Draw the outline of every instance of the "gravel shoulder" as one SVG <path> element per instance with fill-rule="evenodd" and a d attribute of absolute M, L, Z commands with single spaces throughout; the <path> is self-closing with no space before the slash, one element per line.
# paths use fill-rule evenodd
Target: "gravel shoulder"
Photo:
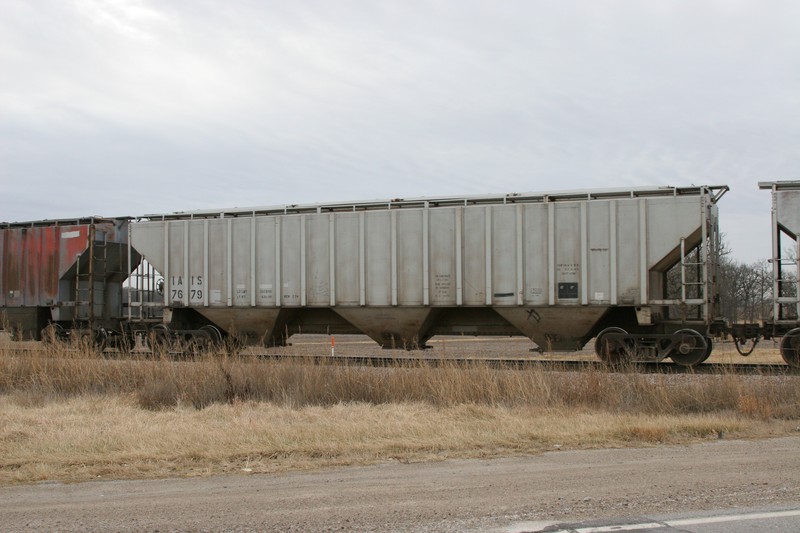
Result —
<path fill-rule="evenodd" d="M 73 484 L 48 483 L 0 488 L 0 522 L 4 531 L 54 530 L 65 531 L 257 531 L 509 531 L 523 522 L 577 520 L 591 518 L 800 503 L 800 436 L 752 441 L 718 440 L 683 446 L 662 446 L 636 449 L 560 450 L 536 456 L 483 460 L 453 460 L 431 463 L 387 463 L 366 467 L 353 467 L 276 475 L 250 475 L 135 481 L 102 481 Z"/>

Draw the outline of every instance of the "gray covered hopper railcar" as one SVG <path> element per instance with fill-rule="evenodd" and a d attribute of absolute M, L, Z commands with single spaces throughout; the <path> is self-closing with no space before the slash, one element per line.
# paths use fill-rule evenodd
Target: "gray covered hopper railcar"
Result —
<path fill-rule="evenodd" d="M 690 186 L 378 201 L 151 215 L 130 226 L 130 244 L 164 277 L 163 294 L 168 327 L 188 331 L 204 326 L 254 342 L 282 345 L 292 333 L 364 333 L 385 347 L 421 347 L 433 335 L 525 335 L 543 350 L 576 350 L 596 336 L 598 355 L 613 360 L 624 354 L 648 361 L 670 357 L 682 364 L 696 364 L 710 352 L 708 336 L 716 302 L 715 269 L 718 248 L 717 201 L 729 189 L 725 186 Z"/>

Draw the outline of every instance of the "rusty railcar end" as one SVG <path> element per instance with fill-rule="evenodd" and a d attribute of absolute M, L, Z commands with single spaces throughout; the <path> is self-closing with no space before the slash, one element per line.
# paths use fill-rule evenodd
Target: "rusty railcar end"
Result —
<path fill-rule="evenodd" d="M 39 338 L 41 330 L 52 322 L 66 328 L 93 329 L 97 327 L 119 327 L 119 321 L 122 317 L 122 284 L 128 276 L 128 226 L 131 217 L 106 218 L 102 217 L 87 217 L 83 218 L 4 223 L 0 224 L 0 309 L 4 313 L 5 326 L 27 338 Z"/>

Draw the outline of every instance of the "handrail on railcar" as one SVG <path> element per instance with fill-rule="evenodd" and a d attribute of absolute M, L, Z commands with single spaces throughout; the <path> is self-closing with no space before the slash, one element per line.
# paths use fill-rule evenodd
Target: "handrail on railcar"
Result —
<path fill-rule="evenodd" d="M 623 189 L 596 189 L 580 191 L 561 191 L 541 193 L 532 192 L 449 197 L 430 197 L 383 199 L 354 202 L 341 202 L 317 204 L 289 204 L 285 205 L 213 210 L 201 210 L 143 215 L 137 219 L 156 221 L 246 217 L 260 215 L 316 214 L 339 212 L 355 212 L 359 211 L 468 206 L 483 205 L 503 205 L 525 203 L 543 203 L 572 201 L 645 198 L 649 197 L 709 194 L 714 204 L 730 189 L 727 185 L 709 185 L 695 186 L 685 187 L 639 187 Z"/>
<path fill-rule="evenodd" d="M 88 217 L 57 219 L 47 219 L 27 221 L 11 222 L 0 222 L 0 229 L 41 227 L 62 226 L 89 225 L 100 223 L 113 223 L 119 221 L 129 221 L 134 220 L 134 217 L 128 216 L 111 217 L 93 216 Z"/>
<path fill-rule="evenodd" d="M 800 189 L 800 180 L 794 180 L 792 181 L 770 181 L 758 182 L 759 189 L 789 190 Z"/>

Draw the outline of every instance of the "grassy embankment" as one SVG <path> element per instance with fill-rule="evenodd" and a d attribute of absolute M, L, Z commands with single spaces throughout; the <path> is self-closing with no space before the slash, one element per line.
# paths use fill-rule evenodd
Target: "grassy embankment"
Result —
<path fill-rule="evenodd" d="M 364 464 L 388 460 L 415 461 L 459 457 L 485 457 L 579 448 L 653 445 L 722 438 L 758 438 L 795 432 L 800 418 L 800 376 L 680 375 L 648 375 L 594 371 L 571 373 L 540 370 L 495 370 L 479 362 L 467 368 L 409 362 L 393 369 L 315 365 L 302 361 L 277 362 L 244 355 L 235 357 L 207 354 L 187 362 L 161 358 L 105 358 L 88 347 L 61 347 L 21 353 L 0 347 L 0 484 L 50 479 L 69 480 L 201 475 L 228 472 L 268 472 L 333 465 Z"/>

